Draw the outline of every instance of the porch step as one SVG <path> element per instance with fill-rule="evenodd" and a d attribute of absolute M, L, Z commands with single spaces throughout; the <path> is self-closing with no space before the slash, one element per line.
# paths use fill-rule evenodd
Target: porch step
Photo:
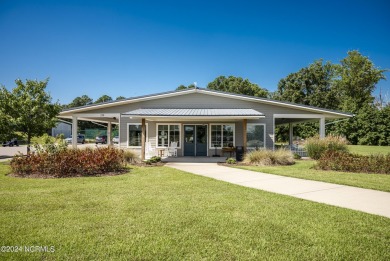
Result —
<path fill-rule="evenodd" d="M 213 163 L 224 162 L 226 161 L 226 157 L 195 157 L 188 156 L 184 157 L 170 157 L 164 158 L 163 157 L 162 162 L 177 162 L 196 163 Z"/>

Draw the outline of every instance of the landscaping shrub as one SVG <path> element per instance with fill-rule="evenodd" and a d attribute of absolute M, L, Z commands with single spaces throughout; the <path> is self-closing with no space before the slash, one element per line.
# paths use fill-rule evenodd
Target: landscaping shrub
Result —
<path fill-rule="evenodd" d="M 232 158 L 228 158 L 226 161 L 227 164 L 236 164 L 236 159 Z"/>
<path fill-rule="evenodd" d="M 161 161 L 161 157 L 155 156 L 152 157 L 144 162 L 149 165 L 153 163 L 157 163 Z"/>
<path fill-rule="evenodd" d="M 293 158 L 297 160 L 301 159 L 302 157 L 297 153 L 293 153 Z"/>
<path fill-rule="evenodd" d="M 345 139 L 339 136 L 336 136 L 330 135 L 322 139 L 319 138 L 319 136 L 314 137 L 307 139 L 305 146 L 309 156 L 313 159 L 318 160 L 324 152 L 329 150 L 332 151 L 342 151 L 347 152 L 348 150 L 347 143 Z"/>
<path fill-rule="evenodd" d="M 33 146 L 35 150 L 35 153 L 41 154 L 42 153 L 46 153 L 44 152 L 51 154 L 66 150 L 68 146 L 68 145 L 64 138 L 63 134 L 59 135 L 55 138 L 52 137 L 46 134 L 44 134 L 41 138 L 41 143 L 43 144 L 34 143 Z"/>
<path fill-rule="evenodd" d="M 390 153 L 386 155 L 381 154 L 369 155 L 352 154 L 344 151 L 333 151 L 329 150 L 324 152 L 320 159 L 318 160 L 317 164 L 317 168 L 324 170 L 344 171 L 348 172 L 367 173 L 390 174 Z"/>
<path fill-rule="evenodd" d="M 15 156 L 11 161 L 11 167 L 14 173 L 23 175 L 38 174 L 46 176 L 54 176 L 58 177 L 71 176 L 84 176 L 100 174 L 122 170 L 124 165 L 124 151 L 113 148 L 106 147 L 94 149 L 89 148 L 80 150 L 81 149 L 70 149 L 60 150 L 53 152 L 43 149 L 35 153 L 32 153 L 26 157 L 22 156 Z"/>
<path fill-rule="evenodd" d="M 245 155 L 244 162 L 252 164 L 265 165 L 291 165 L 295 163 L 293 155 L 291 151 L 283 149 L 279 149 L 274 151 L 270 150 L 263 150 L 253 151 Z"/>
<path fill-rule="evenodd" d="M 124 153 L 124 160 L 125 162 L 130 164 L 134 163 L 138 163 L 140 160 L 137 153 L 131 150 L 125 150 Z"/>

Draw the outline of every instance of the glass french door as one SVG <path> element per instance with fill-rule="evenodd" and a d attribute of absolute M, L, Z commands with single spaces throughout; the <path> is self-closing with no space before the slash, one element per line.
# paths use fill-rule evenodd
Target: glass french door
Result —
<path fill-rule="evenodd" d="M 207 125 L 184 125 L 184 156 L 207 156 Z"/>

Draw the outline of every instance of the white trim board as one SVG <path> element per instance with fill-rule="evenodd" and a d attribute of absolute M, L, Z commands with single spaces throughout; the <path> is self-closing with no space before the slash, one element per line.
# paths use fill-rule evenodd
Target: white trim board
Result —
<path fill-rule="evenodd" d="M 313 114 L 273 114 L 274 118 L 286 118 L 303 119 L 311 119 L 309 118 L 318 119 L 325 118 L 325 115 Z"/>

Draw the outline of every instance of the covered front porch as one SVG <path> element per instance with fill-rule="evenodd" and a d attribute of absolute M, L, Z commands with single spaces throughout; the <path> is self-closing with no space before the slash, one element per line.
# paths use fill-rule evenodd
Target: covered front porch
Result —
<path fill-rule="evenodd" d="M 231 109 L 139 109 L 122 114 L 122 121 L 128 121 L 128 147 L 140 150 L 140 158 L 143 160 L 154 155 L 163 157 L 172 156 L 171 151 L 174 150 L 174 158 L 182 157 L 184 162 L 192 157 L 210 157 L 216 158 L 212 162 L 217 162 L 224 161 L 223 154 L 228 147 L 232 152 L 236 146 L 246 147 L 247 141 L 247 127 L 248 121 L 258 122 L 266 117 L 262 113 L 252 109 Z M 264 147 L 265 145 L 265 124 L 262 122 L 262 141 Z"/>

